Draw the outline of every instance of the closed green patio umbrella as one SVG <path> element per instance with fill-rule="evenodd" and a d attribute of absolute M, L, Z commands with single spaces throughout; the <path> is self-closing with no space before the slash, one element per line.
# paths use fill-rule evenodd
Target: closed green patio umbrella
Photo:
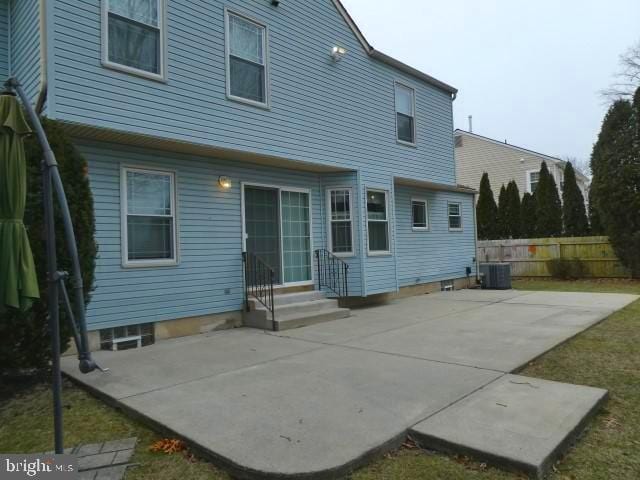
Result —
<path fill-rule="evenodd" d="M 39 298 L 39 291 L 33 257 L 23 220 L 26 200 L 26 166 L 23 136 L 31 131 L 23 116 L 22 110 L 15 96 L 3 93 L 0 97 L 0 311 L 10 307 L 23 310 L 29 309 L 33 301 Z"/>

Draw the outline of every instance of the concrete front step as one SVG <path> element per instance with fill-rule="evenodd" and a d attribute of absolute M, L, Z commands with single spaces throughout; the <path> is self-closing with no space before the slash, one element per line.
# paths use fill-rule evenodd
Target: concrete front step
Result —
<path fill-rule="evenodd" d="M 334 299 L 329 299 L 324 298 L 316 300 L 300 302 L 296 303 L 280 304 L 275 305 L 276 316 L 279 316 L 298 313 L 301 314 L 318 311 L 320 310 L 333 309 L 338 307 L 338 301 Z M 266 312 L 268 310 L 262 304 L 254 300 L 251 309 L 256 311 L 263 310 Z"/>
<path fill-rule="evenodd" d="M 307 302 L 319 300 L 325 300 L 326 298 L 323 292 L 315 290 L 311 291 L 299 292 L 294 293 L 282 294 L 275 293 L 274 297 L 274 302 L 276 307 L 289 304 Z"/>
<path fill-rule="evenodd" d="M 326 298 L 322 292 L 316 291 L 274 295 L 276 325 L 274 326 L 271 313 L 257 299 L 249 299 L 250 311 L 244 313 L 243 322 L 245 326 L 269 330 L 285 330 L 343 318 L 350 316 L 350 309 L 338 308 L 338 300 Z"/>
<path fill-rule="evenodd" d="M 332 308 L 300 314 L 296 313 L 292 314 L 287 314 L 279 316 L 276 311 L 276 327 L 274 330 L 280 331 L 292 329 L 345 318 L 349 317 L 351 314 L 350 309 L 344 308 Z"/>

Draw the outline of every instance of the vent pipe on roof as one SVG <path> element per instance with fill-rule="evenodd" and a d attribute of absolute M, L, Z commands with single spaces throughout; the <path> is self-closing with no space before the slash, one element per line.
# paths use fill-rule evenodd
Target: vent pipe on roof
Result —
<path fill-rule="evenodd" d="M 473 133 L 473 116 L 471 115 L 468 116 L 469 128 L 469 133 Z"/>

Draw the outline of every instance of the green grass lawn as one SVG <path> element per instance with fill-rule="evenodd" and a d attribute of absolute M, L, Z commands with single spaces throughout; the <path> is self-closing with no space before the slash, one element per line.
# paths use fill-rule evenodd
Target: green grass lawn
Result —
<path fill-rule="evenodd" d="M 527 367 L 521 374 L 553 380 L 601 387 L 609 390 L 611 398 L 579 443 L 558 466 L 552 477 L 556 480 L 582 480 L 597 479 L 634 480 L 640 478 L 640 300 L 567 343 L 555 349 Z M 65 444 L 90 443 L 133 436 L 140 439 L 133 461 L 141 465 L 128 471 L 127 479 L 181 480 L 220 480 L 231 478 L 208 463 L 183 454 L 169 455 L 149 452 L 148 447 L 161 437 L 145 427 L 95 399 L 73 385 L 66 383 L 64 393 L 65 417 Z M 455 458 L 410 448 L 401 448 L 353 474 L 351 480 L 454 480 L 461 479 L 498 480 L 523 478 L 459 457 Z M 0 405 L 0 452 L 33 452 L 51 449 L 52 428 L 50 395 L 46 387 L 41 385 L 22 389 Z M 541 280 L 523 280 L 514 282 L 517 289 L 630 293 L 640 294 L 640 282 L 607 280 L 568 282 Z"/>

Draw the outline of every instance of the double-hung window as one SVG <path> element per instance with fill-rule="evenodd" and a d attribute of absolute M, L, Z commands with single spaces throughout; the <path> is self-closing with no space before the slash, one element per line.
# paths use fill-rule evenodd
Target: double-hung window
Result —
<path fill-rule="evenodd" d="M 156 79 L 165 79 L 164 55 L 164 16 L 165 0 L 103 0 L 103 20 L 106 24 L 104 30 L 103 63 L 107 66 Z"/>
<path fill-rule="evenodd" d="M 423 199 L 417 199 L 413 198 L 412 201 L 412 226 L 413 230 L 428 230 L 429 226 L 427 201 Z"/>
<path fill-rule="evenodd" d="M 228 11 L 226 17 L 226 44 L 227 66 L 227 95 L 231 98 L 262 106 L 268 106 L 267 37 L 266 27 L 254 21 Z"/>
<path fill-rule="evenodd" d="M 128 266 L 140 266 L 173 265 L 177 263 L 176 238 L 175 184 L 175 174 L 170 172 L 132 168 L 123 168 L 122 175 L 122 207 L 123 211 L 122 226 L 123 236 L 123 265 Z"/>
<path fill-rule="evenodd" d="M 539 182 L 540 174 L 540 172 L 536 170 L 532 170 L 527 172 L 527 182 L 528 192 L 533 194 L 535 191 Z"/>
<path fill-rule="evenodd" d="M 370 254 L 385 254 L 390 252 L 389 237 L 388 204 L 387 195 L 387 191 L 367 190 L 367 213 L 368 235 L 368 250 Z"/>
<path fill-rule="evenodd" d="M 352 195 L 350 189 L 332 189 L 328 191 L 328 198 L 330 217 L 330 229 L 329 250 L 336 255 L 349 255 L 353 254 L 353 239 L 352 216 Z"/>
<path fill-rule="evenodd" d="M 449 231 L 458 231 L 462 230 L 462 222 L 461 203 L 448 203 L 448 215 Z"/>
<path fill-rule="evenodd" d="M 415 90 L 399 83 L 395 83 L 395 100 L 396 118 L 397 138 L 398 142 L 414 145 L 416 143 L 415 126 Z"/>

